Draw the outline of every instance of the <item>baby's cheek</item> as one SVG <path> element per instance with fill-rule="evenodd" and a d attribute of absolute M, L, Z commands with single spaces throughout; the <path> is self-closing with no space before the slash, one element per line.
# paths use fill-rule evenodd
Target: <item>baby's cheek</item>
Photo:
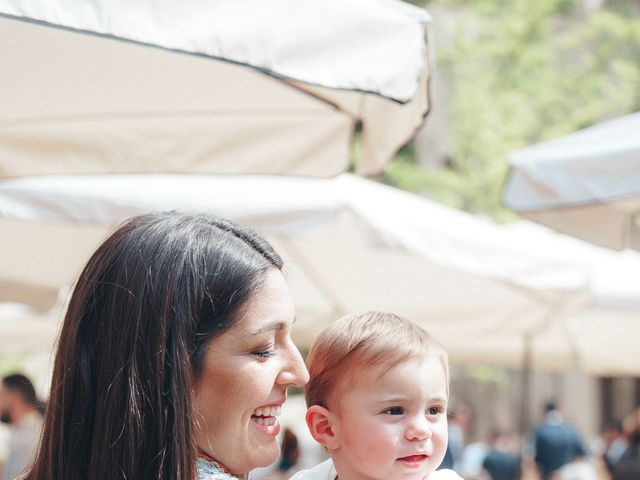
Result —
<path fill-rule="evenodd" d="M 446 425 L 439 425 L 433 432 L 432 440 L 435 447 L 434 456 L 438 458 L 440 462 L 444 459 L 448 441 L 447 440 L 447 432 Z"/>
<path fill-rule="evenodd" d="M 395 439 L 393 433 L 382 427 L 376 428 L 369 428 L 358 438 L 353 438 L 352 444 L 350 445 L 354 459 L 360 464 L 368 466 L 378 465 L 387 463 L 390 457 L 395 458 Z"/>

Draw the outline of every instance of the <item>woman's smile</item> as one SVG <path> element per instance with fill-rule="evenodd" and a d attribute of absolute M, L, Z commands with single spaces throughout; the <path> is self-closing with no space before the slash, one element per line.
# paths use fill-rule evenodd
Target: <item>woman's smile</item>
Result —
<path fill-rule="evenodd" d="M 280 404 L 256 408 L 251 416 L 251 420 L 259 427 L 259 429 L 268 435 L 272 435 L 274 436 L 278 434 L 280 430 L 280 425 L 277 418 L 281 413 L 282 409 L 282 403 Z"/>

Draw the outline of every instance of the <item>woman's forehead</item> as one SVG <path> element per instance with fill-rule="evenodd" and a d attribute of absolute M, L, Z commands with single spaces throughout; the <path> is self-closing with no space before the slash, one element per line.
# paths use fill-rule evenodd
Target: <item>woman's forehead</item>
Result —
<path fill-rule="evenodd" d="M 258 335 L 266 331 L 279 330 L 290 328 L 295 319 L 295 311 L 292 299 L 287 285 L 281 272 L 272 268 L 266 275 L 265 280 L 260 290 L 251 295 L 236 326 L 246 335 Z"/>

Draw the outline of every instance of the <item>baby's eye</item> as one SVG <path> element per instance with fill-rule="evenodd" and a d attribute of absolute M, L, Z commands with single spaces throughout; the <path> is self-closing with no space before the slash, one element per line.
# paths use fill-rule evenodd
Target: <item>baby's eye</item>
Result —
<path fill-rule="evenodd" d="M 401 415 L 404 413 L 404 409 L 401 407 L 391 407 L 387 409 L 383 412 L 389 415 Z"/>
<path fill-rule="evenodd" d="M 434 407 L 429 407 L 427 410 L 427 414 L 430 415 L 434 416 L 443 413 L 444 410 L 443 407 L 439 406 L 432 406 Z"/>

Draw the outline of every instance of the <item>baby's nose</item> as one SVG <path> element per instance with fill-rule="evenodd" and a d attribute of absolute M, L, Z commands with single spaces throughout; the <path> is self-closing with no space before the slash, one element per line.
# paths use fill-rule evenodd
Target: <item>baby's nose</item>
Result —
<path fill-rule="evenodd" d="M 424 440 L 431 437 L 431 430 L 429 422 L 422 414 L 413 418 L 409 423 L 405 431 L 405 438 L 408 440 Z"/>

